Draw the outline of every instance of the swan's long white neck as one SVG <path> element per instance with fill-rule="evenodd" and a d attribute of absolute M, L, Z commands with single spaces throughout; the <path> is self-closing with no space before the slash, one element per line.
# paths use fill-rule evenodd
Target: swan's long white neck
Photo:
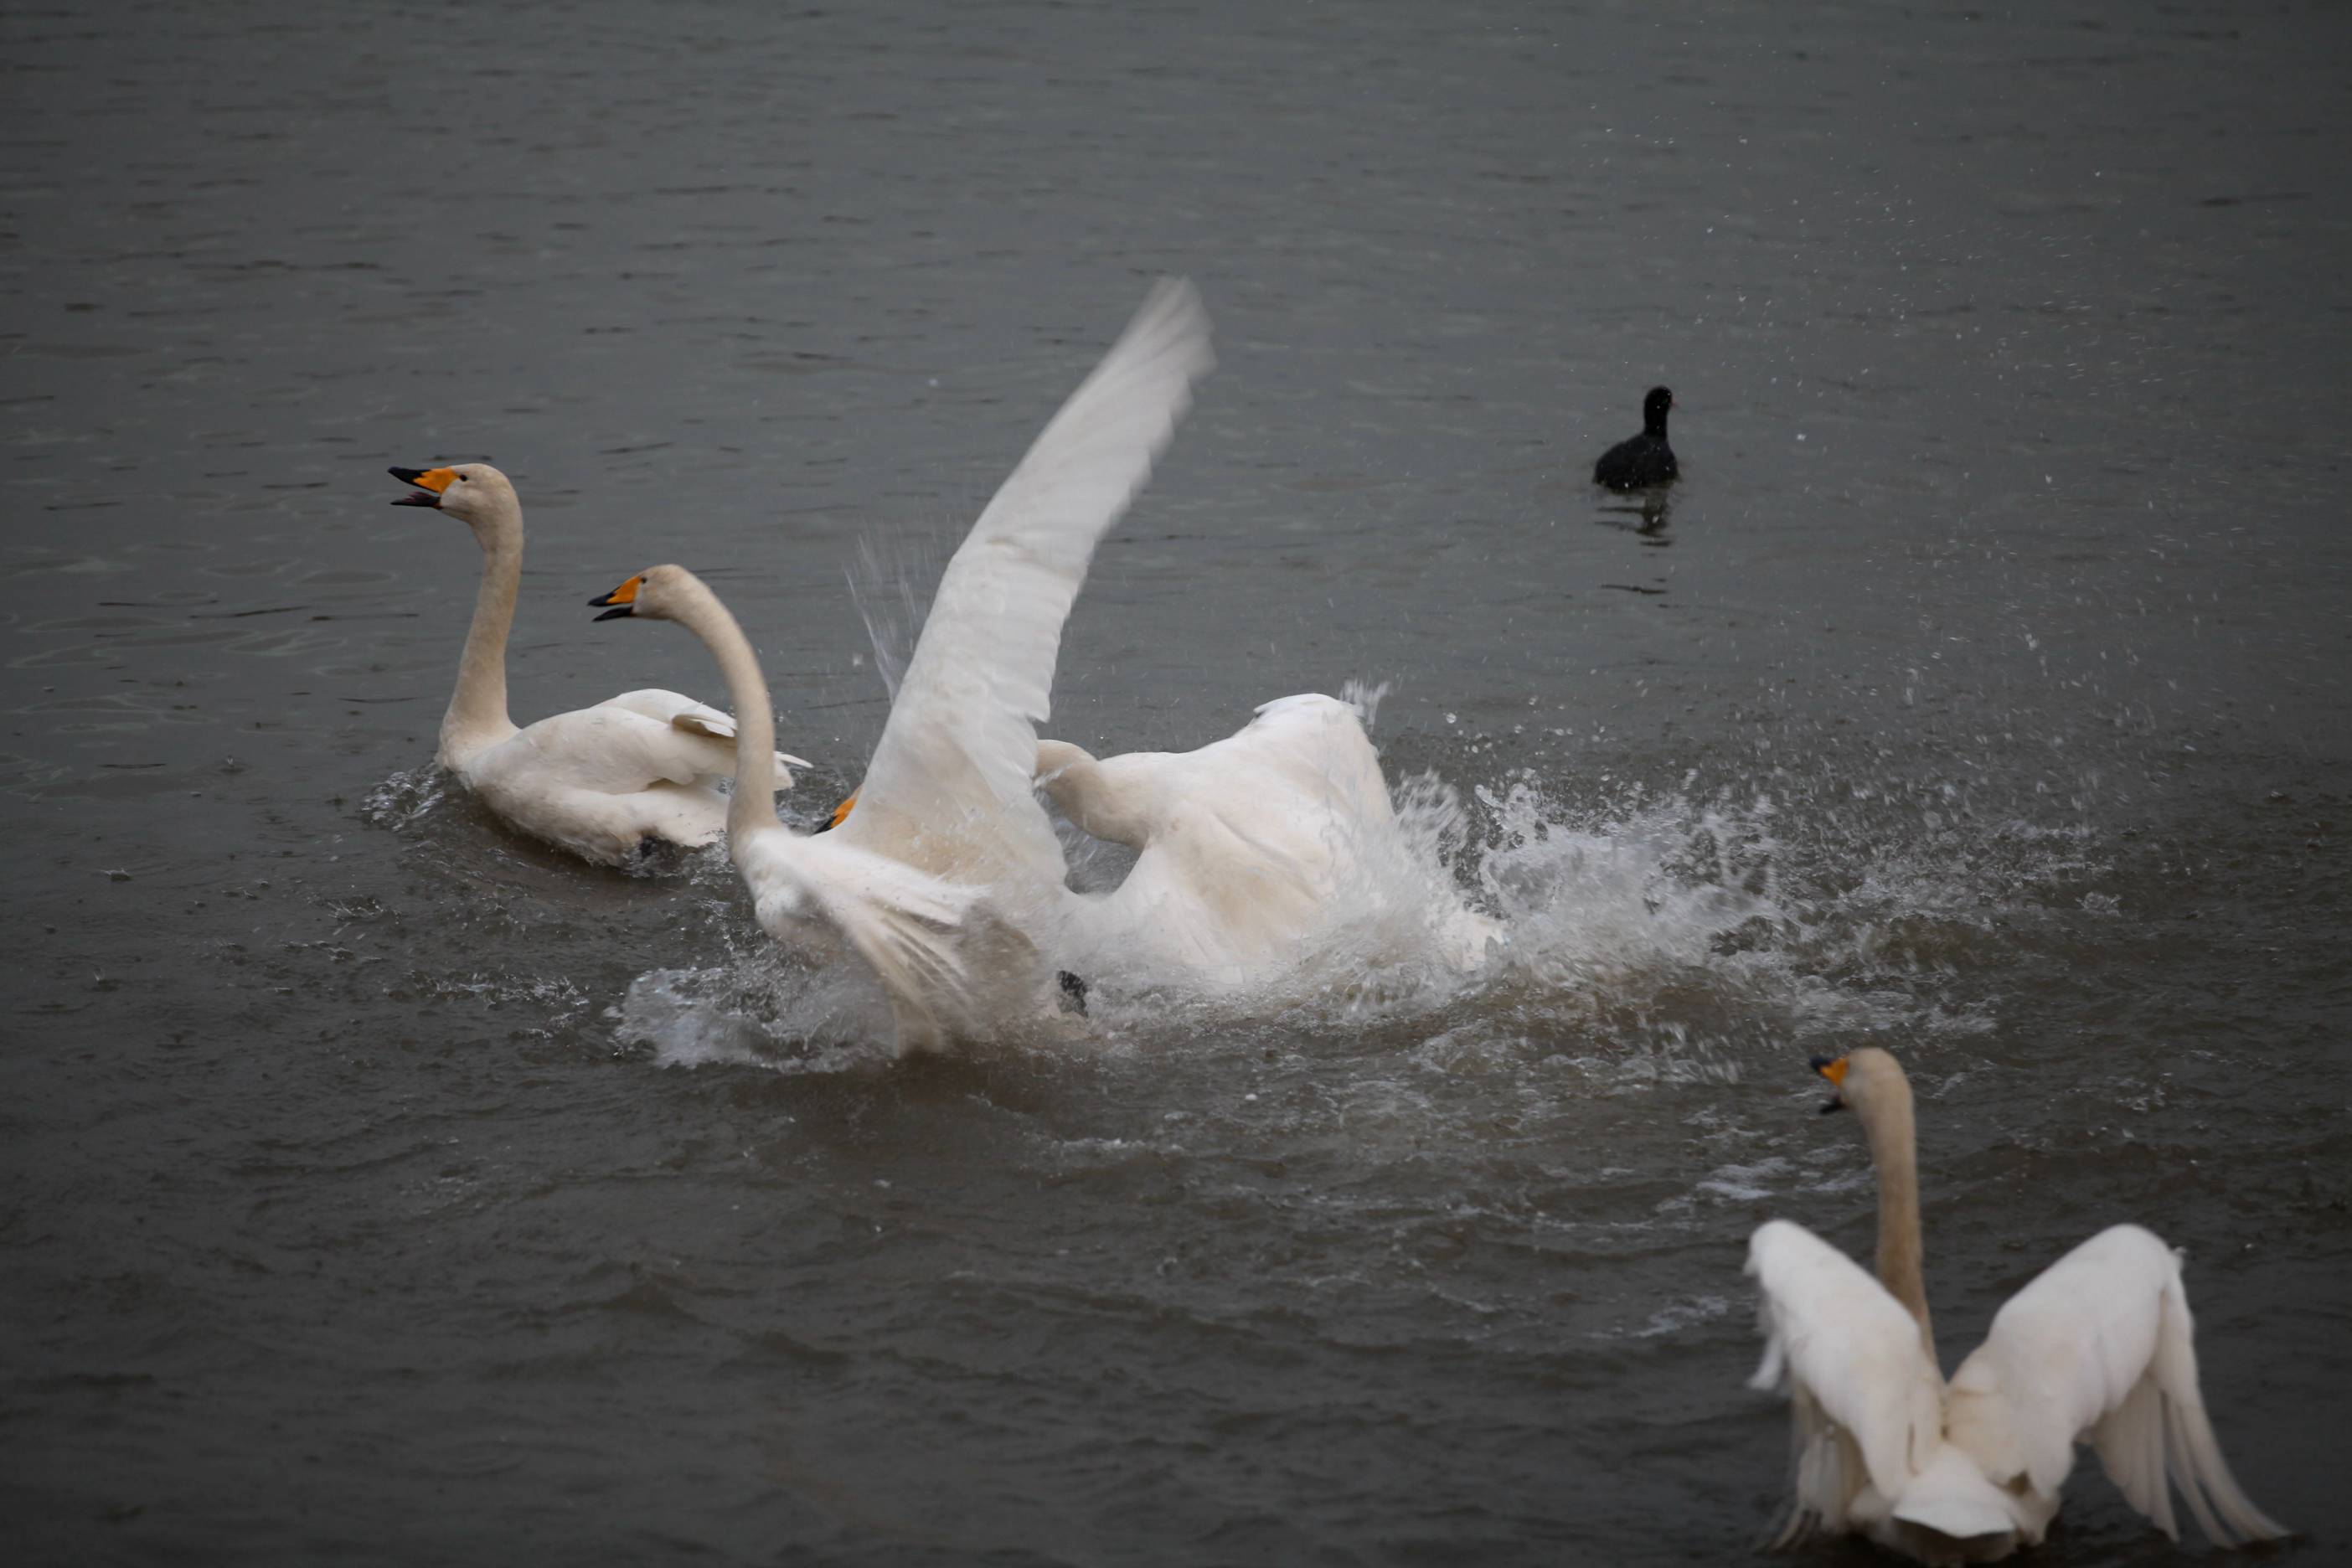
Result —
<path fill-rule="evenodd" d="M 523 543 L 522 521 L 519 506 L 488 520 L 478 532 L 486 556 L 475 611 L 463 649 L 457 685 L 440 728 L 438 761 L 455 768 L 474 753 L 517 732 L 508 710 L 505 658 L 519 591 Z"/>
<path fill-rule="evenodd" d="M 726 684 L 737 723 L 735 782 L 730 803 L 728 827 L 731 845 L 740 847 L 748 834 L 764 829 L 783 830 L 774 807 L 775 782 L 774 725 L 770 696 L 753 648 L 727 607 L 698 580 L 680 585 L 667 615 L 696 634 L 710 652 Z"/>
<path fill-rule="evenodd" d="M 1867 1136 L 1875 1173 L 1879 1197 L 1875 1267 L 1880 1283 L 1915 1317 L 1931 1364 L 1937 1363 L 1924 1283 L 1922 1227 L 1917 1182 L 1915 1115 L 1909 1086 L 1898 1073 L 1873 1085 L 1870 1099 L 1857 1109 Z"/>
<path fill-rule="evenodd" d="M 1045 793 L 1072 822 L 1090 836 L 1140 850 L 1150 841 L 1157 803 L 1143 797 L 1141 778 L 1117 779 L 1101 762 L 1076 745 L 1045 739 L 1038 742 L 1037 775 Z"/>

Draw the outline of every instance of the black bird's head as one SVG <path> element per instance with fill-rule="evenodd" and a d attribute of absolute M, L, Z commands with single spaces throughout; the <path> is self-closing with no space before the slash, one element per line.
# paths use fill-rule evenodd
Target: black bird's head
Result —
<path fill-rule="evenodd" d="M 1654 387 L 1646 394 L 1643 405 L 1645 428 L 1653 433 L 1663 434 L 1668 412 L 1674 405 L 1674 398 L 1670 390 L 1663 385 Z"/>

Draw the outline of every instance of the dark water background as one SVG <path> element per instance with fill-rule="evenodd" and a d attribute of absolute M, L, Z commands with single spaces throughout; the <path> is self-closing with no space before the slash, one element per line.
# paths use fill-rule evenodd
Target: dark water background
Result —
<path fill-rule="evenodd" d="M 2352 1345 L 2347 1061 L 2352 540 L 2345 513 L 2351 14 L 2332 6 L 1140 5 L 222 5 L 0 13 L 0 387 L 7 1022 L 0 1082 L 0 1520 L 16 1561 L 617 1561 L 1394 1563 L 1745 1562 L 1781 1495 L 1784 1409 L 1742 1386 L 1756 1351 L 1740 1248 L 1771 1214 L 1868 1248 L 1868 1174 L 1854 1128 L 1816 1117 L 1806 1055 L 1874 1041 L 1903 1053 L 1921 1089 L 1931 1292 L 1951 1358 L 2032 1273 L 2100 1225 L 2136 1217 L 2189 1249 L 2209 1400 L 2241 1479 L 2306 1541 L 2264 1560 L 2325 1563 L 2352 1549 L 2341 1454 Z M 590 626 L 583 599 L 662 559 L 709 574 L 760 643 L 811 811 L 854 780 L 884 708 L 848 572 L 885 607 L 928 574 L 1159 272 L 1200 281 L 1223 360 L 1150 492 L 1103 549 L 1066 639 L 1054 732 L 1101 750 L 1201 744 L 1284 691 L 1388 680 L 1377 732 L 1395 777 L 1433 771 L 1468 803 L 1462 877 L 1519 928 L 1513 974 L 1457 994 L 1310 1005 L 1252 1023 L 1112 1016 L 1098 1049 L 891 1065 L 794 1048 L 792 1007 L 722 864 L 630 880 L 515 841 L 428 771 L 479 557 L 448 519 L 393 510 L 384 465 L 488 455 L 517 478 L 533 529 L 510 672 L 519 719 L 652 683 L 719 696 L 701 650 L 661 628 Z M 1655 380 L 1674 384 L 1685 478 L 1663 520 L 1622 510 L 1583 481 Z M 2044 1563 L 2169 1561 L 2086 1458 Z"/>

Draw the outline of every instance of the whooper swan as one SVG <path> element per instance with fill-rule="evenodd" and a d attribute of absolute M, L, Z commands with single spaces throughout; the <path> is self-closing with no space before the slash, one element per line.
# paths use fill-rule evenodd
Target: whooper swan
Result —
<path fill-rule="evenodd" d="M 1063 961 L 1088 974 L 1104 970 L 1200 992 L 1241 990 L 1275 981 L 1334 935 L 1335 925 L 1402 894 L 1427 921 L 1409 922 L 1401 934 L 1419 950 L 1431 945 L 1454 968 L 1474 969 L 1503 933 L 1500 925 L 1465 908 L 1455 893 L 1423 882 L 1403 844 L 1380 762 L 1354 702 L 1305 693 L 1262 704 L 1251 723 L 1232 736 L 1189 752 L 1136 752 L 1097 759 L 1077 746 L 1051 739 L 1039 742 L 1038 784 L 1081 831 L 1138 850 L 1138 861 L 1116 891 L 1087 900 L 1072 917 L 1073 938 Z"/>
<path fill-rule="evenodd" d="M 424 470 L 394 467 L 391 475 L 417 488 L 392 504 L 434 508 L 467 522 L 485 552 L 485 566 L 453 696 L 441 724 L 436 758 L 510 826 L 591 859 L 614 866 L 628 864 L 649 840 L 696 847 L 712 841 L 724 830 L 729 803 L 716 782 L 734 773 L 734 720 L 677 692 L 652 689 L 626 692 L 593 707 L 552 716 L 519 730 L 508 713 L 504 658 L 519 589 L 524 534 L 521 508 L 509 478 L 487 463 L 467 463 Z M 793 777 L 782 765 L 807 763 L 778 753 L 774 787 L 790 788 Z"/>
<path fill-rule="evenodd" d="M 700 637 L 718 662 L 740 717 L 736 786 L 728 818 L 731 854 L 751 893 L 760 924 L 783 946 L 819 956 L 844 942 L 871 966 L 890 1001 L 901 1049 L 935 1048 L 1015 1026 L 1053 1005 L 1055 969 L 1050 961 L 1069 900 L 1060 846 L 1031 785 L 1063 626 L 1100 536 L 1124 513 L 1189 403 L 1191 385 L 1212 366 L 1207 317 L 1190 285 L 1172 281 L 1156 287 L 1117 344 L 1047 426 L 950 561 L 851 812 L 825 835 L 802 836 L 782 826 L 772 806 L 769 700 L 754 653 L 732 616 L 700 581 L 677 565 L 655 567 L 594 601 L 606 615 L 675 620 Z"/>
<path fill-rule="evenodd" d="M 1754 1386 L 1770 1388 L 1786 1377 L 1793 1409 L 1796 1497 L 1776 1547 L 1818 1533 L 1856 1532 L 1925 1563 L 1992 1562 L 2044 1537 L 2079 1440 L 2090 1441 L 2128 1502 L 2177 1540 L 2168 1485 L 2178 1488 L 2207 1536 L 2226 1546 L 2287 1533 L 2244 1496 L 2224 1461 L 2202 1403 L 2179 1257 L 2145 1228 L 2121 1224 L 2100 1233 L 2050 1267 L 2000 1308 L 1987 1339 L 1946 1384 L 1934 1352 L 1923 1281 L 1912 1094 L 1901 1068 L 1886 1052 L 1868 1047 L 1814 1065 L 1864 1124 L 1879 1186 L 1877 1279 L 1800 1226 L 1774 1219 L 1753 1233 L 1747 1269 L 1759 1281 L 1766 1350 Z"/>

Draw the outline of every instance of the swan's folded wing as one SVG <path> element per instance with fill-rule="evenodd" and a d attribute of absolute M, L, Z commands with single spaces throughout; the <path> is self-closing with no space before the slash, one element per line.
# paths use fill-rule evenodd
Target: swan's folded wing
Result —
<path fill-rule="evenodd" d="M 1900 1495 L 1941 1438 L 1940 1377 L 1923 1350 L 1916 1321 L 1879 1283 L 1853 1261 L 1800 1226 L 1776 1219 L 1759 1227 L 1751 1237 L 1747 1270 L 1758 1282 L 1765 1354 L 1751 1385 L 1768 1389 L 1786 1381 L 1792 1401 L 1796 1453 L 1795 1500 L 1779 1544 L 1791 1543 L 1816 1529 L 1836 1531 L 1849 1528 L 1851 1505 L 1866 1481 L 1890 1502 Z"/>
<path fill-rule="evenodd" d="M 2132 1504 L 2169 1535 L 2177 1534 L 2167 1482 L 2168 1471 L 2209 1537 L 2225 1545 L 2286 1533 L 2252 1504 L 2237 1484 L 2220 1451 L 2201 1400 L 2189 1314 L 2178 1255 L 2144 1227 L 2118 1225 L 2086 1241 L 2045 1270 L 2000 1309 L 1985 1342 L 1963 1363 L 1951 1386 L 1950 1434 L 1997 1482 L 2023 1475 L 2033 1491 L 2053 1500 L 2072 1467 L 2075 1443 L 2093 1440 L 2109 1474 Z"/>
<path fill-rule="evenodd" d="M 734 744 L 737 731 L 733 716 L 676 692 L 659 689 L 646 689 L 620 694 L 599 706 L 626 709 L 665 724 L 680 737 L 674 748 L 672 761 L 694 763 L 698 773 L 732 776 L 734 770 Z M 804 759 L 779 752 L 775 753 L 779 789 L 790 789 L 794 782 L 789 769 L 812 765 Z"/>
<path fill-rule="evenodd" d="M 1098 540 L 1127 510 L 1189 404 L 1191 385 L 1212 366 L 1207 317 L 1189 283 L 1163 280 L 1152 292 L 1109 353 L 1057 413 L 992 500 L 948 565 L 860 791 L 858 805 L 839 829 L 849 840 L 949 875 L 992 878 L 1011 868 L 1058 888 L 1063 870 L 1059 846 L 1032 793 L 1037 724 L 1046 717 L 1062 630 Z"/>

